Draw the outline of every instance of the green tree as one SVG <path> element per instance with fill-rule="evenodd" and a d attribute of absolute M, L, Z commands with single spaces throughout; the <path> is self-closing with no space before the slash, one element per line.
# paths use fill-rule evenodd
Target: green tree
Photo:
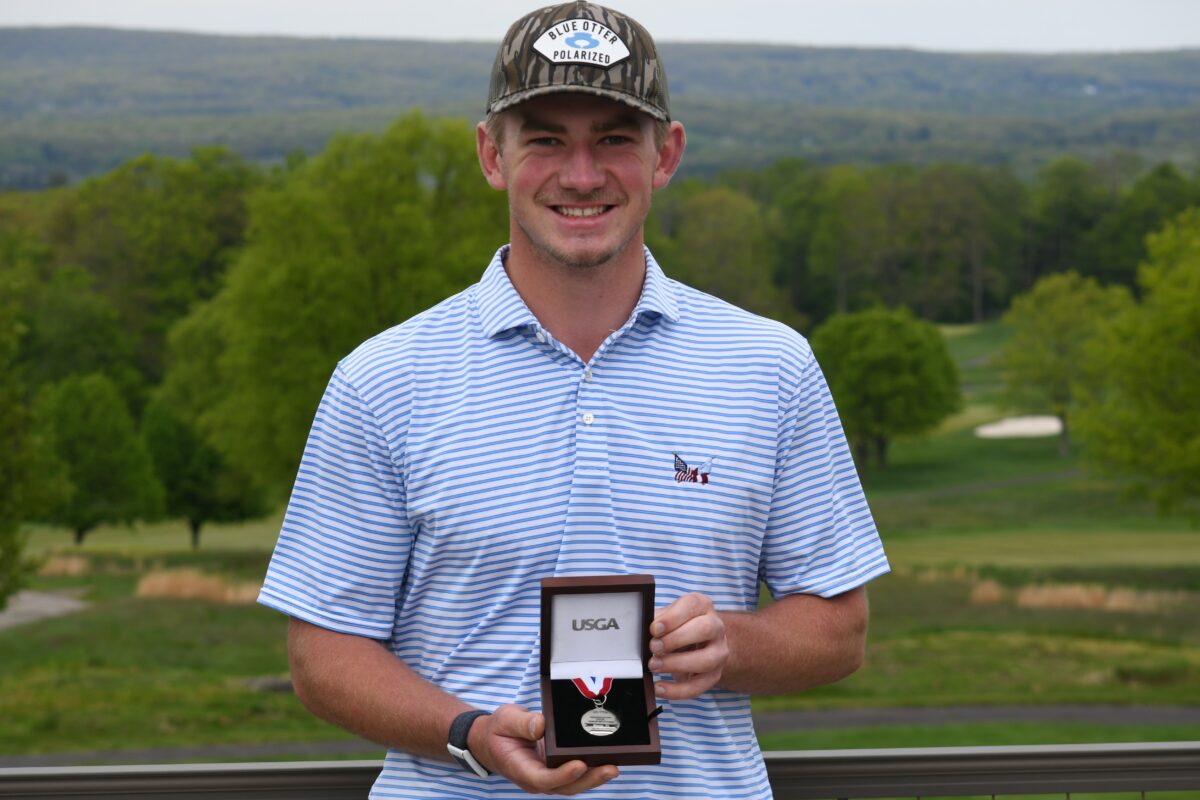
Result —
<path fill-rule="evenodd" d="M 71 489 L 69 499 L 55 506 L 46 517 L 46 521 L 69 528 L 74 532 L 76 544 L 81 544 L 88 532 L 100 524 L 127 522 L 158 516 L 163 505 L 163 490 L 154 473 L 153 466 L 121 396 L 111 380 L 99 373 L 85 376 L 72 376 L 44 388 L 39 394 L 36 409 L 37 425 L 52 445 L 55 455 L 64 464 Z"/>
<path fill-rule="evenodd" d="M 1115 206 L 1115 196 L 1096 168 L 1078 159 L 1069 157 L 1060 159 L 1045 166 L 1039 172 L 1032 191 L 1031 212 L 1032 241 L 1031 256 L 1026 285 L 1030 286 L 1044 275 L 1078 269 L 1086 258 L 1088 237 L 1103 215 Z"/>
<path fill-rule="evenodd" d="M 1084 273 L 1109 283 L 1116 282 L 1132 286 L 1135 280 L 1137 267 L 1146 257 L 1145 238 L 1189 207 L 1200 204 L 1200 191 L 1173 164 L 1163 163 L 1140 178 L 1121 196 L 1119 205 L 1099 220 L 1086 242 L 1088 257 L 1079 266 Z"/>
<path fill-rule="evenodd" d="M 110 300 L 95 290 L 93 277 L 81 268 L 69 265 L 55 269 L 39 270 L 39 279 L 27 293 L 27 317 L 30 330 L 22 343 L 20 359 L 33 390 L 71 375 L 103 373 L 118 387 L 127 404 L 137 408 L 145 389 L 145 380 L 136 367 L 132 343 L 123 328 L 117 311 Z"/>
<path fill-rule="evenodd" d="M 95 290 L 95 278 L 78 266 L 55 266 L 51 248 L 38 238 L 39 223 L 29 209 L 22 209 L 25 219 L 6 219 L 0 207 L 0 272 L 11 276 L 20 290 L 14 297 L 18 303 L 24 328 L 16 361 L 32 391 L 72 374 L 103 372 L 118 385 L 128 403 L 137 404 L 145 384 L 134 363 L 133 350 L 113 303 Z"/>
<path fill-rule="evenodd" d="M 252 198 L 250 231 L 244 251 L 230 270 L 223 290 L 183 321 L 177 341 L 198 345 L 172 348 L 166 390 L 173 404 L 238 469 L 257 478 L 280 496 L 292 482 L 315 407 L 337 361 L 362 340 L 400 322 L 477 280 L 493 251 L 508 236 L 504 196 L 491 190 L 480 175 L 470 127 L 457 120 L 432 121 L 416 113 L 403 117 L 381 135 L 336 136 L 322 154 L 297 164 Z M 203 408 L 185 398 L 199 395 L 209 400 Z"/>
<path fill-rule="evenodd" d="M 229 327 L 222 318 L 227 304 L 218 299 L 200 304 L 186 317 L 178 322 L 171 330 L 168 337 L 169 369 L 158 392 L 174 414 L 201 433 L 211 445 L 211 440 L 206 432 L 220 424 L 212 417 L 219 412 L 226 386 L 223 377 L 221 359 L 228 347 L 226 332 Z"/>
<path fill-rule="evenodd" d="M 916 319 L 908 309 L 875 309 L 832 317 L 813 333 L 812 347 L 824 371 L 860 469 L 865 470 L 873 460 L 880 468 L 886 466 L 889 442 L 894 436 L 919 434 L 930 430 L 961 407 L 961 395 L 957 372 L 941 334 L 933 324 Z"/>
<path fill-rule="evenodd" d="M 887 283 L 891 288 L 889 303 L 910 306 L 925 320 L 982 322 L 990 310 L 1007 304 L 1007 293 L 1019 271 L 1020 214 L 1024 204 L 1024 190 L 1009 172 L 961 165 L 943 164 L 931 166 L 902 181 L 903 201 L 897 204 L 896 218 L 898 259 L 903 266 Z"/>
<path fill-rule="evenodd" d="M 1149 258 L 1138 272 L 1143 301 L 1104 321 L 1083 353 L 1090 381 L 1083 383 L 1076 425 L 1088 460 L 1105 472 L 1132 479 L 1137 487 L 1156 499 L 1165 508 L 1179 506 L 1196 508 L 1200 497 L 1200 269 L 1200 209 L 1189 210 L 1148 241 Z"/>
<path fill-rule="evenodd" d="M 718 186 L 690 194 L 679 203 L 679 216 L 671 262 L 665 265 L 673 277 L 745 309 L 792 324 L 796 321 L 786 295 L 774 283 L 762 210 L 753 199 L 734 189 Z"/>
<path fill-rule="evenodd" d="M 15 359 L 21 327 L 14 299 L 17 293 L 12 275 L 0 273 L 0 611 L 5 607 L 9 598 L 23 587 L 35 567 L 35 562 L 24 555 L 25 539 L 20 526 L 46 510 L 65 490 L 61 469 L 33 430 L 20 372 Z"/>
<path fill-rule="evenodd" d="M 165 512 L 167 516 L 185 518 L 189 524 L 192 548 L 199 548 L 201 527 L 207 522 L 228 522 L 248 519 L 265 514 L 268 510 L 264 494 L 249 477 L 230 469 L 218 452 L 206 443 L 195 429 L 173 412 L 162 398 L 156 398 L 148 404 L 142 418 L 142 436 L 158 477 L 165 489 Z"/>
<path fill-rule="evenodd" d="M 774 282 L 785 290 L 805 329 L 809 320 L 822 320 L 831 312 L 832 298 L 813 273 L 809 260 L 809 247 L 820 210 L 821 171 L 800 158 L 786 158 L 771 165 L 769 169 L 732 171 L 719 177 L 717 182 L 743 192 L 753 198 L 763 210 L 765 228 Z"/>
<path fill-rule="evenodd" d="M 75 190 L 65 193 L 47 228 L 57 267 L 83 267 L 93 278 L 96 291 L 111 304 L 132 347 L 134 363 L 149 386 L 162 380 L 166 331 L 197 302 L 211 297 L 242 240 L 246 223 L 245 195 L 260 180 L 257 172 L 223 149 L 197 149 L 189 160 L 178 160 L 146 155 L 128 161 L 110 173 L 84 182 Z"/>
<path fill-rule="evenodd" d="M 1027 412 L 1053 414 L 1063 423 L 1058 447 L 1065 458 L 1070 452 L 1070 412 L 1074 403 L 1075 389 L 1083 378 L 1082 355 L 1085 344 L 1103 321 L 1129 307 L 1132 302 L 1129 292 L 1122 287 L 1104 287 L 1091 278 L 1084 278 L 1073 272 L 1043 277 L 1029 292 L 1016 298 L 1004 318 L 1014 333 L 994 359 L 1004 376 L 1007 402 L 1014 407 Z"/>
<path fill-rule="evenodd" d="M 879 277 L 895 266 L 892 227 L 894 204 L 894 185 L 881 170 L 867 171 L 851 166 L 837 166 L 825 172 L 819 199 L 819 210 L 813 225 L 807 261 L 814 290 L 830 298 L 829 307 L 837 313 L 845 313 L 864 304 L 881 301 Z"/>

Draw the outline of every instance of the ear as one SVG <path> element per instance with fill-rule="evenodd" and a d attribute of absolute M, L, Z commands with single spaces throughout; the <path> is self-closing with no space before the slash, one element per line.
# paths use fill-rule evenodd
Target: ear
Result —
<path fill-rule="evenodd" d="M 668 132 L 658 154 L 658 160 L 652 183 L 654 189 L 665 188 L 680 165 L 686 145 L 686 134 L 682 123 L 678 121 L 672 121 L 669 126 Z"/>
<path fill-rule="evenodd" d="M 493 139 L 484 122 L 479 122 L 476 130 L 477 148 L 477 154 L 482 171 L 487 181 L 492 188 L 501 191 L 506 190 L 507 186 L 502 167 L 503 157 L 497 144 Z"/>

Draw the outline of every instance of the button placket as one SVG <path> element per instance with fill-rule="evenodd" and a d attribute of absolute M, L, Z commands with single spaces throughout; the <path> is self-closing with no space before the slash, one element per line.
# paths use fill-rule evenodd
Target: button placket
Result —
<path fill-rule="evenodd" d="M 610 407 L 603 384 L 593 372 L 592 366 L 600 354 L 596 353 L 590 362 L 575 361 L 576 370 L 574 374 L 576 423 L 574 442 L 574 467 L 571 490 L 558 565 L 568 569 L 594 574 L 598 572 L 630 572 L 624 561 L 618 536 L 613 504 L 608 447 L 611 420 L 607 417 Z M 598 542 L 607 543 L 597 553 Z"/>
<path fill-rule="evenodd" d="M 597 490 L 607 486 L 607 458 L 603 420 L 602 399 L 596 385 L 585 380 L 581 373 L 577 380 L 577 409 L 578 431 L 576 439 L 577 449 L 577 470 L 576 474 L 582 485 L 590 486 Z M 607 493 L 607 487 L 602 490 Z"/>
<path fill-rule="evenodd" d="M 591 427 L 596 421 L 596 401 L 594 391 L 589 391 L 591 388 L 584 382 L 580 382 L 577 395 L 577 406 L 580 415 L 579 419 L 585 427 Z"/>
<path fill-rule="evenodd" d="M 593 361 L 583 365 L 580 381 L 577 385 L 577 407 L 580 413 L 580 420 L 585 427 L 590 427 L 597 421 L 598 403 L 598 388 L 594 382 L 595 377 L 592 366 L 594 362 L 594 357 Z"/>

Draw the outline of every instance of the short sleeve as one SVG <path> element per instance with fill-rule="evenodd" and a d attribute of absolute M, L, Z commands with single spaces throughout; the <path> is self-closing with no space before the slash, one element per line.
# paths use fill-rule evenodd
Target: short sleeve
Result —
<path fill-rule="evenodd" d="M 832 597 L 863 584 L 890 569 L 860 483 L 831 394 L 817 362 L 810 352 L 800 367 L 796 387 L 781 413 L 774 493 L 759 568 L 760 576 L 775 597 L 801 593 Z"/>
<path fill-rule="evenodd" d="M 396 467 L 397 463 L 379 422 L 339 367 L 329 382 L 313 424 L 259 602 L 294 617 L 331 630 L 382 640 L 391 637 L 397 600 L 411 550 L 412 536 L 407 518 L 404 485 Z"/>

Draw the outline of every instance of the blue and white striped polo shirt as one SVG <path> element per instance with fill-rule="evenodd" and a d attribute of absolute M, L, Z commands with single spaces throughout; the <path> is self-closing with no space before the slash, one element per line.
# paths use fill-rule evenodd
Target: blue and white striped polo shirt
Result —
<path fill-rule="evenodd" d="M 363 344 L 337 366 L 317 413 L 260 602 L 318 626 L 380 640 L 424 678 L 484 710 L 512 701 L 539 711 L 539 580 L 546 576 L 644 572 L 656 576 L 659 607 L 690 591 L 704 592 L 723 610 L 754 610 L 762 580 L 776 597 L 800 592 L 832 597 L 888 570 L 827 386 L 806 341 L 787 326 L 758 317 L 665 277 L 647 250 L 643 293 L 629 321 L 609 337 L 586 364 L 542 328 L 508 280 L 500 250 L 477 285 Z M 587 795 L 593 798 L 765 798 L 771 794 L 752 725 L 747 695 L 715 689 L 694 700 L 669 702 L 660 718 L 662 765 L 622 768 L 620 777 Z M 500 776 L 482 780 L 455 765 L 391 752 L 372 798 L 517 798 L 526 796 Z"/>

